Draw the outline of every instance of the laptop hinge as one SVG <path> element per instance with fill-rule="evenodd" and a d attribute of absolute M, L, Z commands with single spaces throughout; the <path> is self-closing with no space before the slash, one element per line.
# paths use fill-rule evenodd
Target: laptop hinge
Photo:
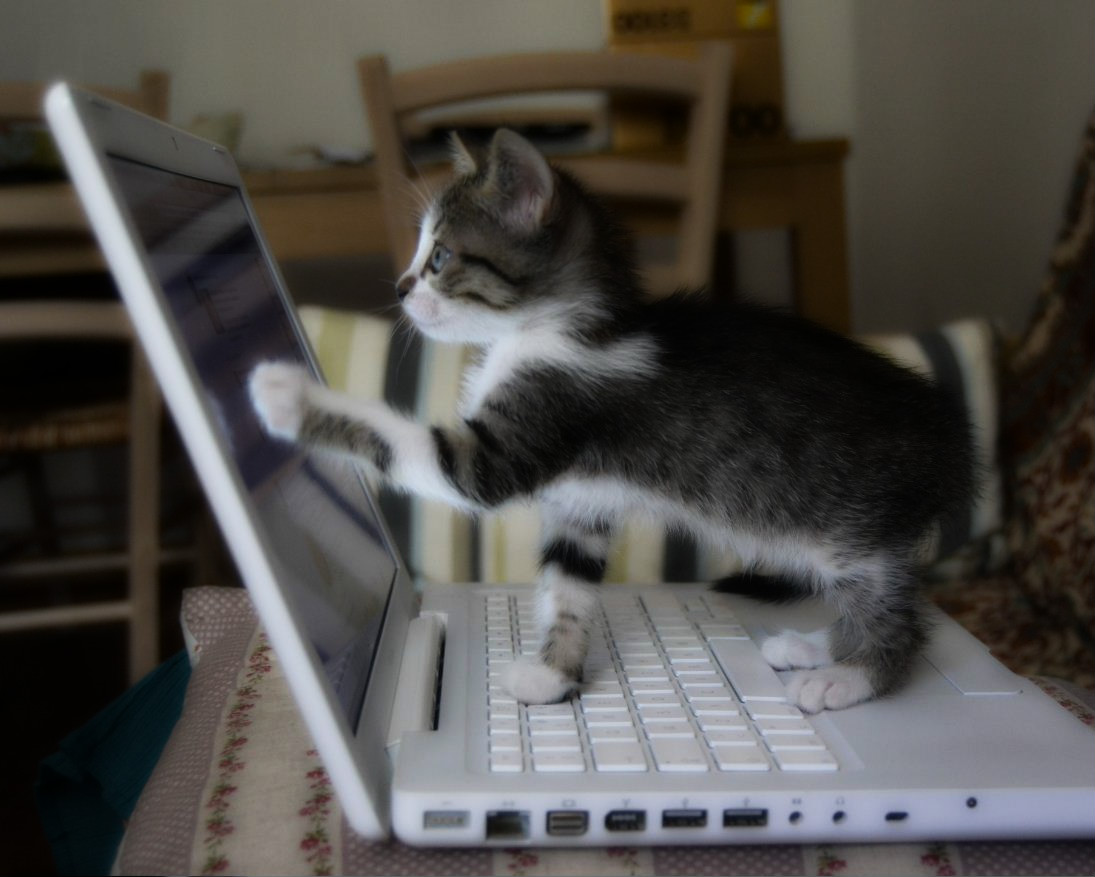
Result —
<path fill-rule="evenodd" d="M 411 620 L 408 626 L 404 655 L 397 683 L 386 747 L 389 756 L 395 761 L 403 734 L 407 732 L 429 730 L 434 727 L 438 687 L 441 671 L 441 659 L 444 640 L 444 626 L 440 617 L 433 615 L 424 615 Z"/>

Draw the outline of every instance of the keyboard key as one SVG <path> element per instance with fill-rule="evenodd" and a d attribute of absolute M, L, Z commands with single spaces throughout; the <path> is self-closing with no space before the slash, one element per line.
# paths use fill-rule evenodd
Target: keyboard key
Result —
<path fill-rule="evenodd" d="M 587 728 L 618 727 L 634 728 L 632 717 L 629 712 L 593 712 L 585 715 L 585 723 Z"/>
<path fill-rule="evenodd" d="M 761 719 L 755 720 L 755 726 L 765 737 L 779 735 L 814 735 L 814 727 L 804 719 L 787 719 Z"/>
<path fill-rule="evenodd" d="M 547 734 L 531 737 L 531 749 L 534 756 L 547 751 L 580 752 L 580 739 L 577 733 L 571 734 Z"/>
<path fill-rule="evenodd" d="M 509 704 L 501 703 L 491 700 L 488 709 L 488 714 L 490 719 L 501 718 L 508 718 L 516 720 L 518 717 L 518 707 L 516 702 Z"/>
<path fill-rule="evenodd" d="M 777 750 L 773 754 L 779 767 L 785 771 L 796 771 L 811 772 L 834 771 L 838 769 L 838 764 L 834 756 L 826 750 Z"/>
<path fill-rule="evenodd" d="M 574 708 L 568 703 L 529 705 L 526 708 L 528 718 L 530 722 L 551 719 L 565 718 L 574 719 Z"/>
<path fill-rule="evenodd" d="M 701 622 L 699 626 L 701 631 L 707 639 L 739 639 L 748 640 L 749 636 L 743 627 L 737 624 L 713 623 L 705 623 Z"/>
<path fill-rule="evenodd" d="M 640 718 L 644 723 L 657 722 L 687 722 L 687 714 L 685 710 L 679 706 L 668 706 L 656 705 L 654 706 L 640 707 Z"/>
<path fill-rule="evenodd" d="M 650 741 L 651 750 L 658 770 L 669 772 L 704 772 L 709 770 L 708 762 L 700 745 L 694 738 L 690 739 L 658 738 Z"/>
<path fill-rule="evenodd" d="M 492 772 L 521 772 L 524 768 L 523 757 L 520 751 L 499 751 L 497 752 L 491 752 L 489 759 L 490 768 Z"/>
<path fill-rule="evenodd" d="M 599 725 L 592 725 L 587 727 L 588 736 L 591 742 L 618 742 L 631 741 L 638 742 L 637 732 L 634 726 L 629 723 L 625 724 L 607 726 Z"/>
<path fill-rule="evenodd" d="M 549 736 L 559 734 L 572 734 L 577 735 L 578 730 L 576 721 L 572 719 L 568 720 L 563 717 L 550 720 L 546 719 L 529 723 L 529 735 L 534 738 L 538 736 Z"/>
<path fill-rule="evenodd" d="M 737 716 L 740 714 L 735 702 L 727 699 L 719 699 L 721 700 L 692 701 L 692 709 L 695 715 L 711 717 L 712 716 Z"/>
<path fill-rule="evenodd" d="M 627 705 L 621 696 L 620 698 L 608 701 L 582 703 L 582 711 L 587 717 L 594 715 L 618 713 L 627 713 Z"/>
<path fill-rule="evenodd" d="M 550 752 L 539 753 L 533 752 L 533 769 L 538 772 L 580 772 L 586 769 L 584 758 L 580 752 Z"/>
<path fill-rule="evenodd" d="M 686 698 L 691 704 L 696 705 L 709 702 L 713 703 L 728 702 L 736 706 L 738 702 L 731 696 L 731 692 L 723 685 L 714 686 L 686 687 L 684 693 Z"/>
<path fill-rule="evenodd" d="M 748 706 L 749 715 L 754 719 L 804 718 L 802 712 L 796 707 L 790 704 L 768 702 L 756 702 Z"/>
<path fill-rule="evenodd" d="M 718 769 L 725 771 L 742 771 L 761 772 L 770 770 L 770 764 L 759 746 L 750 747 L 746 746 L 720 746 L 712 750 Z"/>
<path fill-rule="evenodd" d="M 618 681 L 597 681 L 582 685 L 581 696 L 623 694 L 623 689 L 621 685 Z"/>
<path fill-rule="evenodd" d="M 680 702 L 679 698 L 673 694 L 660 694 L 644 692 L 640 692 L 633 695 L 636 706 L 640 709 L 648 708 L 658 706 L 678 706 Z"/>
<path fill-rule="evenodd" d="M 783 684 L 775 672 L 764 660 L 755 644 L 749 640 L 717 639 L 710 642 L 711 649 L 730 682 L 741 698 L 746 702 L 761 701 L 786 701 L 786 694 Z"/>
<path fill-rule="evenodd" d="M 824 742 L 814 733 L 813 735 L 787 735 L 770 737 L 766 738 L 767 745 L 772 752 L 794 750 L 823 750 L 827 748 Z"/>
<path fill-rule="evenodd" d="M 737 730 L 749 727 L 747 721 L 741 717 L 717 716 L 702 716 L 696 718 L 701 729 L 705 732 L 721 729 L 732 730 Z"/>
<path fill-rule="evenodd" d="M 519 721 L 515 718 L 491 718 L 488 723 L 488 734 L 493 737 L 498 734 L 519 734 L 520 730 Z"/>
<path fill-rule="evenodd" d="M 647 770 L 646 758 L 642 748 L 638 742 L 626 742 L 614 741 L 608 742 L 595 743 L 592 748 L 593 758 L 595 769 L 599 771 L 626 772 L 642 772 Z"/>
<path fill-rule="evenodd" d="M 731 746 L 758 746 L 757 738 L 743 725 L 738 728 L 719 728 L 703 731 L 704 737 L 712 747 Z"/>
<path fill-rule="evenodd" d="M 684 738 L 695 740 L 696 732 L 688 722 L 654 722 L 648 724 L 644 722 L 644 727 L 648 737 L 652 739 L 669 738 Z"/>
<path fill-rule="evenodd" d="M 642 693 L 653 694 L 671 694 L 675 692 L 673 685 L 669 681 L 641 680 L 629 681 L 629 687 L 633 695 L 637 696 Z"/>

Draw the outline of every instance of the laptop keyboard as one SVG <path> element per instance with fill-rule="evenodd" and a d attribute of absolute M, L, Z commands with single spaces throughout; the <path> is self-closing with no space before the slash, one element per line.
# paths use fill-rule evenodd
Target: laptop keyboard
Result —
<path fill-rule="evenodd" d="M 532 595 L 484 594 L 488 687 L 488 761 L 491 772 L 603 772 L 814 771 L 835 771 L 839 764 L 807 717 L 786 701 L 783 685 L 721 597 L 714 592 L 682 599 L 672 594 L 614 594 L 608 591 L 594 632 L 579 695 L 556 705 L 520 705 L 500 685 L 504 666 L 519 656 L 536 656 L 540 646 Z"/>

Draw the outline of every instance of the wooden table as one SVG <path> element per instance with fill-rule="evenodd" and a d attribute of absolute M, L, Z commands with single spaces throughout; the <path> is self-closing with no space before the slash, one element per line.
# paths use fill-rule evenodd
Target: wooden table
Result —
<path fill-rule="evenodd" d="M 728 147 L 720 223 L 721 232 L 768 228 L 790 228 L 796 307 L 801 314 L 844 332 L 851 327 L 843 171 L 849 143 L 843 139 L 809 141 L 792 141 Z M 368 166 L 312 170 L 249 172 L 243 176 L 271 247 L 279 261 L 378 254 L 387 250 L 387 239 L 374 170 Z M 99 252 L 88 236 L 82 212 L 68 183 L 0 188 L 0 278 L 101 269 Z"/>

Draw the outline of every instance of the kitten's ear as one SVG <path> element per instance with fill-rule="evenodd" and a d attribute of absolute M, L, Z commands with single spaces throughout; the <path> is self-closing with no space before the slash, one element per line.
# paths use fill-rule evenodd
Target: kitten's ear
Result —
<path fill-rule="evenodd" d="M 478 171 L 478 164 L 475 158 L 460 137 L 456 131 L 452 131 L 449 138 L 450 154 L 454 173 L 458 176 L 472 176 Z"/>
<path fill-rule="evenodd" d="M 504 218 L 521 231 L 532 232 L 540 226 L 552 204 L 555 184 L 553 172 L 545 159 L 531 143 L 511 130 L 501 129 L 494 136 L 490 145 L 488 160 L 488 183 L 502 200 Z"/>

